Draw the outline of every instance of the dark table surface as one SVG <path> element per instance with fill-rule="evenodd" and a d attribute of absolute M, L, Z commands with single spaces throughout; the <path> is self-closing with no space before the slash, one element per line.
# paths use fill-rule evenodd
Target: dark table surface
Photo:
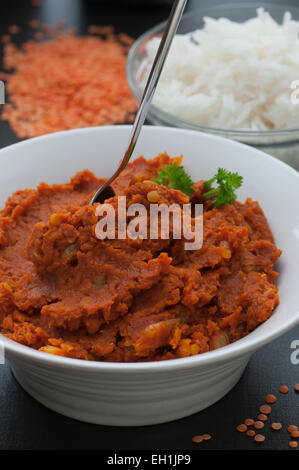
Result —
<path fill-rule="evenodd" d="M 292 351 L 290 345 L 293 340 L 299 340 L 299 325 L 284 336 L 259 350 L 252 358 L 243 376 L 235 388 L 219 402 L 205 410 L 190 417 L 168 424 L 139 428 L 124 428 L 100 426 L 78 422 L 55 413 L 42 406 L 21 389 L 13 377 L 8 364 L 0 366 L 0 450 L 49 449 L 55 450 L 66 449 L 97 449 L 118 450 L 144 449 L 151 450 L 166 449 L 189 450 L 198 448 L 191 441 L 192 435 L 200 433 L 210 433 L 214 438 L 201 445 L 200 449 L 225 450 L 288 449 L 289 436 L 285 428 L 279 432 L 270 431 L 270 421 L 279 421 L 285 425 L 292 424 L 299 425 L 299 395 L 292 390 L 293 385 L 299 381 L 299 366 L 291 363 L 290 356 Z M 80 34 L 86 32 L 87 24 L 113 24 L 117 31 L 124 32 L 136 37 L 152 26 L 166 18 L 169 10 L 169 6 L 152 8 L 144 5 L 143 0 L 135 1 L 135 6 L 129 7 L 126 0 L 120 2 L 97 0 L 44 0 L 41 8 L 33 8 L 27 0 L 1 2 L 0 27 L 0 35 L 6 33 L 9 24 L 19 24 L 23 29 L 17 41 L 21 42 L 30 39 L 28 21 L 33 18 L 37 18 L 46 23 L 54 24 L 60 19 L 66 19 L 69 26 L 76 26 Z M 267 440 L 261 445 L 255 444 L 252 440 L 236 431 L 235 427 L 247 417 L 255 417 L 264 397 L 267 393 L 275 393 L 279 400 L 273 407 L 271 418 L 263 430 Z M 0 148 L 19 141 L 3 121 L 0 125 Z M 189 0 L 188 10 L 196 9 L 200 5 L 221 4 L 224 0 Z M 290 393 L 286 395 L 279 394 L 278 389 L 282 383 L 290 387 Z M 299 0 L 288 0 L 289 5 L 299 6 Z M 282 0 L 272 1 L 272 3 L 283 4 Z"/>

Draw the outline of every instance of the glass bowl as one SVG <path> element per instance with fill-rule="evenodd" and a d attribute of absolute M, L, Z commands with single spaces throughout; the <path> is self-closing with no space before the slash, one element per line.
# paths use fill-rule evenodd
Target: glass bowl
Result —
<path fill-rule="evenodd" d="M 179 118 L 178 116 L 172 115 L 152 104 L 149 111 L 148 117 L 148 121 L 155 125 L 160 125 L 190 129 L 222 136 L 248 144 L 260 149 L 278 158 L 299 170 L 299 122 L 298 128 L 278 130 L 252 131 L 224 129 L 209 127 Z M 299 9 L 289 6 L 282 6 L 264 3 L 225 3 L 227 4 L 204 7 L 184 15 L 179 26 L 178 33 L 183 34 L 190 32 L 203 27 L 203 16 L 210 16 L 214 18 L 226 17 L 233 21 L 245 21 L 250 18 L 256 16 L 256 9 L 263 6 L 277 22 L 281 23 L 285 11 L 290 11 L 294 20 L 299 20 Z M 129 53 L 127 63 L 127 77 L 130 88 L 138 101 L 140 100 L 142 93 L 139 78 L 142 72 L 146 55 L 145 48 L 148 42 L 154 37 L 161 36 L 167 22 L 163 22 L 144 33 L 133 45 Z M 290 77 L 290 82 L 299 78 L 299 77 Z"/>

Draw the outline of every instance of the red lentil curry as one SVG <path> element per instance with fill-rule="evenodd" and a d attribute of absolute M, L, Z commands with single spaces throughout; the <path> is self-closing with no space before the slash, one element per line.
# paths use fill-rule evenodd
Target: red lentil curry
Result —
<path fill-rule="evenodd" d="M 102 181 L 86 170 L 73 177 L 69 183 L 50 186 L 42 182 L 37 189 L 18 191 L 8 200 L 0 218 L 0 318 L 1 332 L 8 338 L 38 350 L 53 354 L 86 360 L 127 362 L 174 359 L 194 355 L 218 348 L 240 339 L 270 317 L 279 302 L 273 267 L 281 252 L 276 248 L 270 228 L 258 203 L 248 198 L 244 204 L 237 201 L 214 209 L 207 201 L 203 201 L 203 181 L 195 184 L 191 202 L 204 202 L 204 246 L 198 251 L 186 251 L 182 240 L 171 239 L 143 240 L 97 240 L 94 232 L 96 221 L 95 208 L 87 205 L 92 194 Z M 167 188 L 149 180 L 157 176 L 158 170 L 173 160 L 166 154 L 160 154 L 157 158 L 147 161 L 141 157 L 130 164 L 114 184 L 115 195 L 127 195 L 127 205 L 137 202 L 149 206 L 148 193 L 154 191 L 159 193 L 159 202 L 185 204 L 188 197 L 180 191 Z M 111 199 L 113 205 L 117 199 Z"/>

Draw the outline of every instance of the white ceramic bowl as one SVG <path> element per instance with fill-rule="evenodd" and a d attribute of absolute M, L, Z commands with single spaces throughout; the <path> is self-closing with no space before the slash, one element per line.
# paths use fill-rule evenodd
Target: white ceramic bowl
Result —
<path fill-rule="evenodd" d="M 283 163 L 251 147 L 217 137 L 192 131 L 159 127 L 144 127 L 135 154 L 150 158 L 166 150 L 173 156 L 183 154 L 185 166 L 195 180 L 210 177 L 220 165 L 244 175 L 244 184 L 239 193 L 240 200 L 250 196 L 260 201 L 269 221 L 278 246 L 284 251 L 278 266 L 280 273 L 279 282 L 281 302 L 270 319 L 245 338 L 223 348 L 197 356 L 167 361 L 140 363 L 106 363 L 75 360 L 42 353 L 1 337 L 15 377 L 26 391 L 43 404 L 60 413 L 80 420 L 107 425 L 146 425 L 165 422 L 187 416 L 207 407 L 221 398 L 234 386 L 241 376 L 252 353 L 264 344 L 277 337 L 296 324 L 299 318 L 298 280 L 299 276 L 299 174 Z M 108 176 L 113 172 L 125 148 L 129 131 L 128 126 L 116 126 L 63 132 L 32 139 L 0 150 L 0 207 L 14 190 L 29 187 L 34 187 L 41 181 L 60 183 L 67 181 L 77 171 L 88 168 L 100 176 Z"/>

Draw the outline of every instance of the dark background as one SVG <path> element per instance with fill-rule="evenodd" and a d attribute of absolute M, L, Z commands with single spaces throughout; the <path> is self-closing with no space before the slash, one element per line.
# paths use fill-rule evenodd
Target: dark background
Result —
<path fill-rule="evenodd" d="M 290 361 L 290 343 L 295 339 L 299 339 L 299 325 L 281 338 L 261 349 L 253 356 L 245 373 L 235 388 L 219 402 L 207 409 L 190 417 L 168 424 L 139 428 L 125 428 L 98 426 L 79 422 L 59 415 L 45 408 L 26 394 L 16 382 L 12 375 L 8 364 L 0 367 L 0 450 L 80 449 L 126 449 L 146 449 L 150 450 L 167 449 L 187 450 L 191 449 L 224 450 L 288 449 L 289 438 L 286 428 L 289 424 L 299 425 L 299 395 L 293 391 L 293 385 L 299 381 L 299 365 L 292 365 Z M 30 19 L 36 18 L 43 22 L 53 25 L 60 19 L 66 19 L 69 27 L 76 26 L 79 33 L 86 33 L 88 24 L 114 25 L 118 32 L 125 32 L 136 38 L 147 29 L 166 19 L 169 11 L 169 2 L 161 0 L 156 7 L 147 6 L 145 0 L 126 1 L 100 0 L 44 0 L 40 8 L 31 7 L 28 0 L 11 0 L 0 3 L 0 35 L 5 34 L 9 24 L 21 25 L 22 31 L 16 41 L 20 43 L 31 38 L 33 33 L 29 30 L 28 23 Z M 270 392 L 277 395 L 278 401 L 273 407 L 271 416 L 262 433 L 266 435 L 266 441 L 260 445 L 235 430 L 236 426 L 248 417 L 256 418 L 259 406 L 263 403 L 263 397 Z M 0 122 L 0 148 L 19 141 L 4 122 Z M 223 4 L 225 0 L 189 0 L 187 11 L 211 4 Z M 209 441 L 197 446 L 191 442 L 192 435 L 209 433 L 214 437 Z M 279 421 L 285 426 L 281 432 L 271 431 L 270 422 Z M 290 393 L 286 395 L 279 394 L 278 389 L 281 384 L 290 386 Z M 299 0 L 287 0 L 288 5 L 299 6 Z M 273 1 L 268 3 L 284 4 L 284 1 Z"/>

